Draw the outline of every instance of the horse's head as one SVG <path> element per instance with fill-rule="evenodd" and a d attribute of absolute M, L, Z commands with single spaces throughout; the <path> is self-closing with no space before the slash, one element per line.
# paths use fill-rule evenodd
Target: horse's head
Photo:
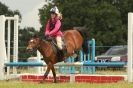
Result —
<path fill-rule="evenodd" d="M 35 36 L 28 41 L 28 44 L 26 50 L 27 48 L 27 51 L 31 52 L 35 50 L 37 50 L 38 46 L 39 48 L 40 38 L 39 37 L 35 35 Z"/>

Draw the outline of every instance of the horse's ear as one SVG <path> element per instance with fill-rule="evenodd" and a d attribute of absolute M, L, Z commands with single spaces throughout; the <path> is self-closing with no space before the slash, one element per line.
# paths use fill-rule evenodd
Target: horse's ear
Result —
<path fill-rule="evenodd" d="M 34 38 L 39 38 L 38 34 L 34 34 L 33 37 Z"/>

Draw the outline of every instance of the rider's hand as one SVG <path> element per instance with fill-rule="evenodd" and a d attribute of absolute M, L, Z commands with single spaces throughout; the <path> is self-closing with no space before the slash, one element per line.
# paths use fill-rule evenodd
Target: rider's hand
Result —
<path fill-rule="evenodd" d="M 53 40 L 51 39 L 53 38 L 49 36 L 51 35 L 45 35 L 45 39 L 49 41 Z"/>
<path fill-rule="evenodd" d="M 45 34 L 45 38 L 48 38 L 49 37 L 48 33 L 46 36 Z"/>

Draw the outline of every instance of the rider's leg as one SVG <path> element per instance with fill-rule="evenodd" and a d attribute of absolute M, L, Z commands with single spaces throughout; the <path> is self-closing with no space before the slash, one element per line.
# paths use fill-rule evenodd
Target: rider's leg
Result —
<path fill-rule="evenodd" d="M 61 50 L 63 49 L 63 46 L 62 48 L 63 44 L 61 36 L 57 36 L 56 39 L 58 48 Z"/>
<path fill-rule="evenodd" d="M 64 62 L 65 58 L 64 56 L 65 56 L 67 52 L 63 46 L 62 36 L 61 38 L 61 36 L 57 36 L 56 38 L 58 49 L 59 47 L 59 50 L 57 56 L 58 54 L 59 61 L 62 61 L 63 60 Z M 62 59 L 62 57 L 63 57 L 63 58 Z"/>

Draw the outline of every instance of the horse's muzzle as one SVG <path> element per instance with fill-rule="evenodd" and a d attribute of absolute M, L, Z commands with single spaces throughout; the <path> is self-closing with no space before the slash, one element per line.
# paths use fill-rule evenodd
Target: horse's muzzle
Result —
<path fill-rule="evenodd" d="M 33 52 L 33 49 L 28 47 L 26 49 L 27 52 Z"/>

